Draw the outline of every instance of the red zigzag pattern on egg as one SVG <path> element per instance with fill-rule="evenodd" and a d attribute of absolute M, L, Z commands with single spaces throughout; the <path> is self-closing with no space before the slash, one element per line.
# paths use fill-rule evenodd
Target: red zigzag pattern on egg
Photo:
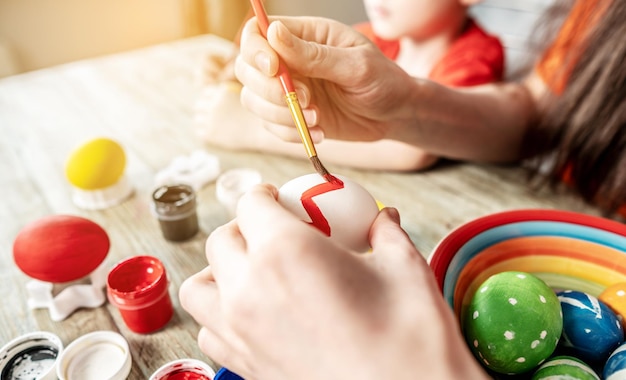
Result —
<path fill-rule="evenodd" d="M 331 235 L 331 229 L 327 220 L 313 199 L 315 197 L 326 193 L 344 188 L 344 182 L 333 176 L 329 181 L 315 186 L 305 191 L 300 198 L 303 207 L 311 219 L 308 223 L 318 228 L 321 232 L 330 237 Z"/>

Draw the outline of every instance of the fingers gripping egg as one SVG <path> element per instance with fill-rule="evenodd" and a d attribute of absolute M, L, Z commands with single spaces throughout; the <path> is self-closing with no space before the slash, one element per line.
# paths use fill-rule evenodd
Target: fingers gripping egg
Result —
<path fill-rule="evenodd" d="M 378 213 L 379 208 L 376 201 L 365 188 L 344 176 L 336 176 L 334 180 L 328 182 L 318 174 L 310 174 L 290 180 L 280 188 L 278 199 L 279 203 L 306 222 L 314 226 L 335 241 L 351 249 L 361 252 L 365 252 L 370 248 L 369 241 L 369 230 Z"/>

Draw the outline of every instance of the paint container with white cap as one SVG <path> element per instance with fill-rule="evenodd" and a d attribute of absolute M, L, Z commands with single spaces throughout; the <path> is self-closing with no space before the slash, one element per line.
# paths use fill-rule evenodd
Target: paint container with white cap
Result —
<path fill-rule="evenodd" d="M 256 170 L 248 168 L 238 168 L 229 170 L 219 176 L 216 182 L 216 197 L 226 209 L 231 219 L 235 217 L 237 204 L 241 196 L 252 187 L 262 182 L 262 175 Z"/>
<path fill-rule="evenodd" d="M 128 343 L 120 334 L 110 331 L 95 331 L 82 336 L 71 343 L 62 353 L 59 358 L 56 369 L 56 374 L 59 380 L 80 380 L 84 379 L 95 380 L 125 380 L 131 371 L 132 361 Z"/>
<path fill-rule="evenodd" d="M 149 380 L 214 380 L 215 376 L 215 371 L 206 363 L 202 361 L 194 359 L 180 359 L 165 364 L 152 374 Z"/>
<path fill-rule="evenodd" d="M 51 380 L 56 379 L 56 366 L 59 357 L 63 351 L 63 345 L 59 337 L 49 332 L 43 331 L 36 331 L 18 337 L 10 341 L 0 349 L 0 379 L 16 379 Z"/>

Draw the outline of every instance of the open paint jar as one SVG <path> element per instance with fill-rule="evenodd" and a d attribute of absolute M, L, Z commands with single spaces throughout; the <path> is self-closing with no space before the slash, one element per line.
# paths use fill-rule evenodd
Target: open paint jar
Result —
<path fill-rule="evenodd" d="M 215 376 L 215 372 L 207 363 L 194 359 L 180 359 L 168 363 L 159 368 L 148 380 L 213 380 Z"/>
<path fill-rule="evenodd" d="M 0 379 L 19 379 L 48 380 L 56 379 L 56 373 L 55 368 L 57 363 L 57 359 L 63 350 L 63 345 L 59 337 L 51 333 L 43 331 L 37 331 L 20 336 L 10 341 L 0 349 Z"/>
<path fill-rule="evenodd" d="M 158 219 L 161 229 L 164 238 L 171 241 L 181 241 L 186 240 L 194 236 L 199 230 L 198 220 L 196 210 L 196 196 L 192 187 L 183 184 L 177 185 L 166 185 L 158 188 L 152 193 L 153 206 L 153 210 Z"/>
<path fill-rule="evenodd" d="M 157 258 L 150 256 L 134 256 L 118 263 L 109 273 L 107 280 L 107 294 L 110 302 L 118 308 L 123 319 L 128 328 L 137 333 L 150 333 L 163 327 L 171 318 L 173 314 L 173 308 L 168 290 L 168 280 L 164 266 Z"/>

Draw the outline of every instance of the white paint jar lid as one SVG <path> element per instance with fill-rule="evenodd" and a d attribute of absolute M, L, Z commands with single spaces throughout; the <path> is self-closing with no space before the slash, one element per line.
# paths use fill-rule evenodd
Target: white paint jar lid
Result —
<path fill-rule="evenodd" d="M 247 191 L 254 186 L 262 182 L 262 177 L 260 172 L 254 169 L 248 168 L 237 168 L 226 171 L 217 178 L 216 185 L 216 196 L 218 200 L 226 209 L 231 218 L 235 217 L 237 203 L 240 197 Z"/>
<path fill-rule="evenodd" d="M 95 380 L 123 380 L 127 378 L 130 372 L 132 363 L 128 344 L 122 335 L 111 331 L 96 331 L 79 337 L 66 347 L 59 359 L 57 365 L 57 377 L 61 380 L 80 380 L 84 379 Z"/>

